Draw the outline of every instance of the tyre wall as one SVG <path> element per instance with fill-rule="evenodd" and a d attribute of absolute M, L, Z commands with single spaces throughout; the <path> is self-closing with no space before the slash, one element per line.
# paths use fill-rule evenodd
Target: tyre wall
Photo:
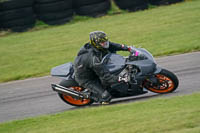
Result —
<path fill-rule="evenodd" d="M 133 11 L 143 10 L 148 8 L 148 0 L 114 0 L 114 1 L 119 8 L 124 10 Z"/>
<path fill-rule="evenodd" d="M 185 1 L 183 0 L 149 0 L 149 3 L 153 5 L 167 5 L 175 3 Z"/>
<path fill-rule="evenodd" d="M 73 15 L 76 14 L 82 16 L 98 17 L 106 14 L 111 7 L 111 0 L 4 0 L 2 1 L 0 0 L 0 29 L 6 30 L 11 29 L 12 31 L 19 32 L 25 31 L 35 26 L 36 20 L 40 20 L 50 25 L 58 25 L 66 23 L 73 19 Z M 112 0 L 119 8 L 123 10 L 134 11 L 147 9 L 149 3 L 153 5 L 163 5 L 170 4 L 183 1 L 184 0 Z"/>
<path fill-rule="evenodd" d="M 34 9 L 36 15 L 38 20 L 40 20 L 50 25 L 58 25 L 66 23 L 70 21 L 73 17 L 74 10 L 73 9 L 72 4 L 72 0 L 35 0 Z"/>
<path fill-rule="evenodd" d="M 111 8 L 111 4 L 110 0 L 74 0 L 74 4 L 73 4 L 75 9 L 75 13 L 82 16 L 87 16 L 96 17 L 100 16 L 105 15 L 110 8 Z"/>
<path fill-rule="evenodd" d="M 35 15 L 33 11 L 33 0 L 8 0 L 10 1 L 1 2 L 0 5 L 0 24 L 1 24 L 0 28 L 4 29 L 5 30 L 10 29 L 13 31 L 20 32 L 25 31 L 33 27 L 34 27 L 36 20 Z"/>

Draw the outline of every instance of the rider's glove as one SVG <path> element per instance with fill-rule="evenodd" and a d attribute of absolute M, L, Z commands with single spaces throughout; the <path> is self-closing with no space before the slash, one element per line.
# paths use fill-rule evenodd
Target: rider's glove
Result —
<path fill-rule="evenodd" d="M 128 81 L 128 77 L 126 76 L 127 77 L 123 77 L 119 76 L 118 81 L 118 82 L 122 82 L 122 81 L 127 83 Z"/>
<path fill-rule="evenodd" d="M 134 49 L 134 47 L 129 46 L 128 49 L 129 52 L 135 56 L 139 56 L 139 52 Z"/>

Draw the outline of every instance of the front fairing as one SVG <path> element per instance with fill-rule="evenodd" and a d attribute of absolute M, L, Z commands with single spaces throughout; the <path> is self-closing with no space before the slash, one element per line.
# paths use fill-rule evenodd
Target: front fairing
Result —
<path fill-rule="evenodd" d="M 149 53 L 146 49 L 140 48 L 135 48 L 136 51 L 139 52 L 138 58 L 137 56 L 135 59 L 136 60 L 129 60 L 125 63 L 128 65 L 131 65 L 136 66 L 139 70 L 138 76 L 139 75 L 146 75 L 154 73 L 156 71 L 157 67 L 156 63 L 151 53 Z"/>
<path fill-rule="evenodd" d="M 124 57 L 120 55 L 113 53 L 111 53 L 105 56 L 102 60 L 103 65 L 105 65 L 111 74 L 117 73 L 124 69 L 126 65 L 133 65 L 139 68 L 140 70 L 139 76 L 140 75 L 145 75 L 151 73 L 157 69 L 156 64 L 153 57 L 148 51 L 144 49 L 138 48 L 137 50 L 144 55 L 145 55 L 145 59 L 141 60 L 137 60 L 131 61 Z M 52 68 L 51 73 L 52 76 L 55 76 L 67 79 L 72 78 L 74 73 L 73 69 L 73 65 L 70 61 L 70 63 L 63 64 Z"/>
<path fill-rule="evenodd" d="M 155 61 L 153 55 L 145 49 L 143 48 L 136 48 L 139 52 L 147 57 L 147 59 L 148 59 L 155 63 Z"/>
<path fill-rule="evenodd" d="M 139 75 L 147 75 L 154 72 L 155 71 L 157 66 L 153 57 L 151 53 L 149 53 L 146 49 L 140 48 L 134 48 L 140 53 L 137 59 L 136 57 L 135 60 L 129 60 L 128 58 L 124 58 L 123 56 L 117 54 L 111 53 L 108 55 L 106 55 L 102 62 L 103 64 L 103 61 L 108 70 L 112 73 L 118 72 L 124 68 L 125 68 L 126 65 L 132 65 L 138 67 L 140 71 Z"/>

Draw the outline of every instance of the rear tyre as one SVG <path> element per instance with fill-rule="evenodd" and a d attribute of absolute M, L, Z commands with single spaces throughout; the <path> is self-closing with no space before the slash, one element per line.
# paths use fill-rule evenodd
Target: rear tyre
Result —
<path fill-rule="evenodd" d="M 77 106 L 79 107 L 84 106 L 91 105 L 94 101 L 90 99 L 81 99 L 83 100 L 72 98 L 74 97 L 66 95 L 59 93 L 58 94 L 59 96 L 64 102 L 73 106 Z M 82 91 L 85 89 L 81 87 L 73 80 L 64 80 L 62 81 L 61 81 L 59 85 L 66 87 L 70 87 L 77 91 Z"/>
<path fill-rule="evenodd" d="M 145 81 L 144 82 L 143 86 L 150 91 L 154 92 L 155 93 L 159 93 L 161 94 L 168 93 L 172 92 L 176 90 L 179 84 L 179 81 L 176 75 L 169 71 L 165 69 L 162 69 L 162 71 L 154 76 L 157 78 L 158 83 L 154 84 L 147 80 Z"/>
<path fill-rule="evenodd" d="M 74 0 L 74 3 L 75 7 L 80 7 L 88 5 L 92 5 L 98 3 L 104 2 L 106 0 Z"/>
<path fill-rule="evenodd" d="M 22 18 L 26 18 L 28 16 L 32 16 L 34 15 L 32 7 L 25 7 L 27 8 L 22 8 L 18 9 L 8 10 L 0 12 L 0 18 L 6 22 L 10 20 L 12 20 Z"/>
<path fill-rule="evenodd" d="M 0 11 L 4 11 L 9 10 L 22 8 L 27 7 L 32 7 L 34 2 L 34 0 L 6 0 L 2 2 L 0 2 Z"/>
<path fill-rule="evenodd" d="M 144 10 L 148 8 L 148 4 L 147 0 L 114 0 L 114 1 L 119 8 L 124 10 L 133 11 Z"/>
<path fill-rule="evenodd" d="M 106 1 L 108 0 L 101 2 L 102 3 L 97 3 L 95 4 L 82 6 L 78 8 L 75 10 L 76 14 L 80 15 L 81 16 L 86 16 L 95 17 L 99 17 L 105 15 L 111 7 L 111 5 L 110 1 Z"/>
<path fill-rule="evenodd" d="M 52 13 L 64 11 L 68 9 L 71 9 L 72 7 L 72 2 L 68 1 L 62 1 L 58 2 L 49 3 L 41 4 L 35 4 L 35 11 L 38 15 L 38 13 L 41 14 L 48 13 Z"/>
<path fill-rule="evenodd" d="M 35 0 L 35 3 L 41 3 L 41 4 L 54 2 L 62 1 L 64 0 Z"/>
<path fill-rule="evenodd" d="M 23 32 L 28 30 L 29 29 L 34 27 L 36 22 L 35 16 L 31 15 L 23 18 L 16 19 L 5 21 L 4 20 L 1 24 L 3 29 L 6 30 L 10 29 L 11 31 L 16 32 Z"/>
<path fill-rule="evenodd" d="M 149 3 L 153 5 L 167 5 L 175 3 L 185 1 L 183 0 L 149 0 Z"/>

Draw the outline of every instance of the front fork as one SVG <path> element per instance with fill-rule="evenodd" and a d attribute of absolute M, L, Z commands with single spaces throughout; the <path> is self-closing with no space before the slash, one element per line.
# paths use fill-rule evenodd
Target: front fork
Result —
<path fill-rule="evenodd" d="M 156 66 L 155 71 L 151 74 L 147 76 L 138 76 L 140 81 L 139 84 L 139 86 L 144 87 L 144 86 L 147 82 L 150 83 L 152 84 L 150 85 L 157 84 L 158 84 L 159 80 L 158 82 L 158 79 L 154 76 L 158 74 L 162 71 L 162 68 L 158 66 Z M 136 79 L 138 80 L 137 76 Z"/>
<path fill-rule="evenodd" d="M 162 71 L 162 68 L 157 66 L 156 69 L 152 75 L 146 77 L 142 85 L 143 87 L 147 85 L 148 86 L 160 86 L 160 80 L 155 76 L 158 74 Z"/>
<path fill-rule="evenodd" d="M 156 66 L 156 70 L 155 68 L 154 74 L 157 74 L 161 72 L 162 70 L 162 68 L 158 66 Z"/>

